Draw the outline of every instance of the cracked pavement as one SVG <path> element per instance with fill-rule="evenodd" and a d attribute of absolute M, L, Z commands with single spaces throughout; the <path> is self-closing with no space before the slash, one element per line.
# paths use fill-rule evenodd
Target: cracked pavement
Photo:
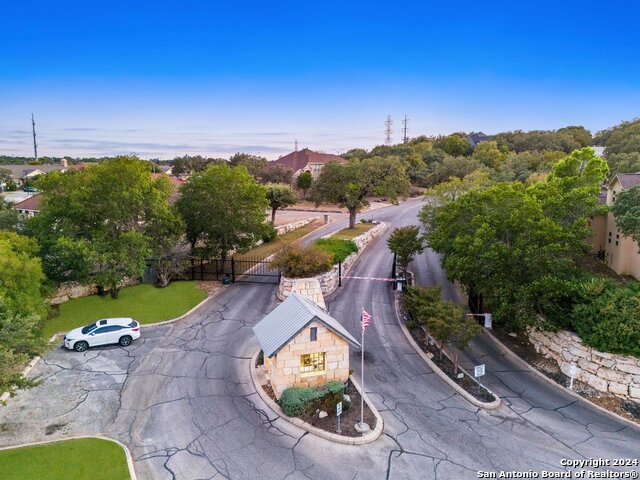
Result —
<path fill-rule="evenodd" d="M 177 323 L 144 329 L 142 337 L 129 347 L 99 347 L 80 354 L 58 348 L 46 355 L 31 373 L 45 380 L 39 387 L 21 393 L 0 410 L 0 446 L 85 434 L 100 434 L 122 441 L 130 448 L 139 479 L 283 478 L 396 479 L 410 478 L 475 479 L 477 470 L 562 470 L 560 459 L 607 458 L 637 458 L 640 450 L 640 431 L 608 416 L 544 382 L 481 342 L 474 342 L 469 362 L 481 357 L 487 365 L 489 386 L 502 396 L 505 405 L 496 410 L 483 412 L 460 397 L 424 363 L 404 338 L 395 318 L 391 288 L 386 282 L 349 280 L 327 301 L 330 312 L 354 334 L 359 334 L 359 309 L 365 305 L 374 316 L 365 338 L 365 389 L 385 420 L 385 432 L 377 442 L 360 447 L 335 444 L 304 432 L 272 413 L 256 394 L 249 375 L 249 359 L 259 346 L 250 328 L 276 305 L 275 285 L 235 284 L 207 302 L 198 312 Z M 388 231 L 370 245 L 351 271 L 357 276 L 388 276 L 391 260 L 384 241 Z M 413 223 L 421 202 L 416 200 L 375 212 L 375 218 L 389 221 L 391 227 Z M 447 283 L 434 254 L 428 251 L 416 261 L 426 273 L 419 280 L 442 283 L 448 295 L 455 295 L 455 288 Z M 309 239 L 345 225 L 337 221 Z M 353 368 L 360 355 L 353 351 Z"/>

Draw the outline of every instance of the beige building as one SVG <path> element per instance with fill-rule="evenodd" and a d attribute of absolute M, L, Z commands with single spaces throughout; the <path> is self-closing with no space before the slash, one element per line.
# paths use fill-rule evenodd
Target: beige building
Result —
<path fill-rule="evenodd" d="M 619 275 L 628 275 L 640 280 L 640 253 L 638 243 L 631 238 L 623 236 L 617 228 L 615 216 L 611 213 L 593 218 L 591 222 L 593 251 L 603 253 L 606 264 Z M 622 191 L 640 184 L 640 172 L 636 173 L 619 173 L 608 184 L 606 196 L 606 205 L 611 206 L 615 203 L 616 196 Z"/>
<path fill-rule="evenodd" d="M 360 344 L 340 323 L 317 305 L 294 291 L 291 295 L 253 328 L 264 354 L 265 372 L 278 399 L 287 388 L 295 386 L 314 387 L 321 386 L 332 380 L 346 381 L 349 376 L 349 345 L 359 348 Z"/>
<path fill-rule="evenodd" d="M 325 164 L 332 161 L 342 163 L 346 163 L 345 158 L 332 154 L 327 154 L 313 151 L 307 148 L 300 150 L 296 150 L 272 162 L 268 162 L 268 166 L 282 165 L 293 170 L 293 179 L 297 178 L 301 173 L 307 171 L 311 173 L 314 179 L 318 178 Z"/>

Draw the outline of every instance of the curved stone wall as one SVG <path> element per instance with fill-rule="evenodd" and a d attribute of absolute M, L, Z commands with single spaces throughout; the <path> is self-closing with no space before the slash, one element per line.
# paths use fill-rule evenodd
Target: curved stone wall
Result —
<path fill-rule="evenodd" d="M 603 392 L 609 392 L 619 396 L 636 400 L 640 400 L 640 358 L 601 352 L 583 344 L 582 340 L 576 334 L 566 331 L 553 332 L 541 331 L 530 331 L 529 338 L 536 350 L 547 357 L 555 360 L 564 374 L 570 375 L 569 370 L 572 364 L 576 367 L 575 379 L 582 381 L 594 388 Z"/>

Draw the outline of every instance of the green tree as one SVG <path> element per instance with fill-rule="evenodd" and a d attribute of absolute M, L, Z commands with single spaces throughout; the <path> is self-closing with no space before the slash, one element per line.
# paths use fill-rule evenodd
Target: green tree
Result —
<path fill-rule="evenodd" d="M 473 158 L 483 165 L 490 168 L 495 169 L 501 166 L 504 162 L 507 156 L 503 151 L 499 149 L 496 141 L 485 141 L 478 143 L 472 154 L 472 158 Z"/>
<path fill-rule="evenodd" d="M 193 250 L 202 241 L 201 254 L 215 258 L 226 258 L 231 251 L 249 248 L 261 237 L 264 230 L 265 209 L 268 205 L 265 188 L 256 182 L 244 166 L 232 168 L 227 164 L 210 166 L 200 174 L 192 176 L 181 189 L 182 195 L 175 204 L 186 224 L 186 234 Z"/>
<path fill-rule="evenodd" d="M 8 192 L 18 191 L 17 190 L 17 185 L 14 180 L 13 178 L 9 178 L 6 182 L 5 186 L 5 190 Z"/>
<path fill-rule="evenodd" d="M 53 172 L 38 180 L 38 187 L 42 192 L 41 213 L 29 221 L 29 229 L 37 237 L 42 248 L 42 258 L 47 259 L 44 264 L 49 278 L 75 280 L 109 288 L 113 297 L 117 297 L 120 286 L 125 277 L 140 277 L 146 266 L 146 259 L 151 253 L 150 239 L 146 231 L 160 215 L 164 215 L 169 208 L 168 200 L 173 188 L 166 177 L 153 178 L 148 163 L 134 157 L 122 156 L 107 160 L 82 170 L 63 173 Z M 50 261 L 49 254 L 68 261 L 60 265 Z M 79 247 L 77 254 L 73 255 L 71 251 L 74 245 Z M 73 267 L 82 266 L 76 275 Z M 86 278 L 81 277 L 80 272 L 86 273 Z"/>
<path fill-rule="evenodd" d="M 289 185 L 285 184 L 265 184 L 266 192 L 266 197 L 269 203 L 269 207 L 271 208 L 271 224 L 275 226 L 275 217 L 278 209 L 285 208 L 293 205 L 298 201 L 293 191 Z"/>
<path fill-rule="evenodd" d="M 637 185 L 618 193 L 616 200 L 611 210 L 615 217 L 617 226 L 621 233 L 625 236 L 631 237 L 640 246 L 640 185 Z"/>
<path fill-rule="evenodd" d="M 267 162 L 266 158 L 255 155 L 243 153 L 237 153 L 230 157 L 229 162 L 231 166 L 244 166 L 248 171 L 256 180 L 260 181 L 267 166 Z"/>
<path fill-rule="evenodd" d="M 607 162 L 610 168 L 610 178 L 612 178 L 618 173 L 627 173 L 640 172 L 640 152 L 628 153 L 612 154 L 607 157 Z"/>
<path fill-rule="evenodd" d="M 455 133 L 441 139 L 437 144 L 438 147 L 448 154 L 454 156 L 466 156 L 472 153 L 472 147 L 465 135 L 460 133 Z"/>
<path fill-rule="evenodd" d="M 264 168 L 262 175 L 260 179 L 261 183 L 275 183 L 290 184 L 294 171 L 290 168 L 283 165 L 270 165 L 271 162 L 267 162 L 267 167 Z"/>
<path fill-rule="evenodd" d="M 573 257 L 577 249 L 585 248 L 583 238 L 579 244 L 572 232 L 560 223 L 545 215 L 542 204 L 536 196 L 530 194 L 521 183 L 501 183 L 483 190 L 473 190 L 464 194 L 436 212 L 432 219 L 427 236 L 429 246 L 443 255 L 442 263 L 450 279 L 459 281 L 471 295 L 480 294 L 494 298 L 496 320 L 503 321 L 514 328 L 520 328 L 535 321 L 540 312 L 540 306 L 530 294 L 530 288 L 548 277 L 557 278 L 571 277 L 575 271 Z"/>
<path fill-rule="evenodd" d="M 185 271 L 188 265 L 188 261 L 183 247 L 184 241 L 185 223 L 174 208 L 171 208 L 166 210 L 160 215 L 148 226 L 146 233 L 150 239 L 152 252 L 151 254 L 152 262 L 156 277 L 156 284 L 160 287 L 166 287 L 170 282 L 173 277 Z"/>
<path fill-rule="evenodd" d="M 352 160 L 345 164 L 334 162 L 328 162 L 324 167 L 318 179 L 312 188 L 311 196 L 316 203 L 327 202 L 336 203 L 349 210 L 349 228 L 355 228 L 356 222 L 356 214 L 368 204 L 367 197 L 373 195 L 379 195 L 388 197 L 395 202 L 399 196 L 405 197 L 409 194 L 410 183 L 403 166 L 397 157 L 373 157 L 362 160 Z"/>
<path fill-rule="evenodd" d="M 307 191 L 310 189 L 313 183 L 313 177 L 311 172 L 305 171 L 300 174 L 297 179 L 297 187 L 302 190 L 303 194 L 303 200 L 306 200 Z"/>
<path fill-rule="evenodd" d="M 20 221 L 18 212 L 14 209 L 12 207 L 10 203 L 5 201 L 3 198 L 0 198 L 0 231 L 13 231 L 15 232 L 18 228 Z"/>
<path fill-rule="evenodd" d="M 397 255 L 397 259 L 405 273 L 409 264 L 413 261 L 415 255 L 422 253 L 425 247 L 423 238 L 420 232 L 420 227 L 412 224 L 411 226 L 399 227 L 394 230 L 387 241 L 388 248 Z"/>
<path fill-rule="evenodd" d="M 605 154 L 607 157 L 614 154 L 640 152 L 640 119 L 636 119 L 632 121 L 627 121 L 602 132 L 599 132 L 596 136 L 597 144 L 605 146 Z"/>
<path fill-rule="evenodd" d="M 10 232 L 0 232 L 0 308 L 12 315 L 23 317 L 34 315 L 43 316 L 46 312 L 42 296 L 42 284 L 45 279 L 42 269 L 40 260 L 37 256 L 38 246 L 34 239 Z"/>

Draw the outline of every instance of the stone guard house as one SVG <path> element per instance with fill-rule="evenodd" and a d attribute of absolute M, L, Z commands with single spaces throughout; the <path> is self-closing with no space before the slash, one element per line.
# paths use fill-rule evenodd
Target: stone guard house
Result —
<path fill-rule="evenodd" d="M 332 380 L 346 381 L 349 376 L 349 346 L 360 347 L 359 342 L 335 319 L 317 305 L 296 292 L 292 292 L 290 296 L 270 313 L 253 328 L 254 332 L 263 351 L 266 374 L 278 399 L 286 388 L 294 386 L 314 387 L 321 386 Z"/>

